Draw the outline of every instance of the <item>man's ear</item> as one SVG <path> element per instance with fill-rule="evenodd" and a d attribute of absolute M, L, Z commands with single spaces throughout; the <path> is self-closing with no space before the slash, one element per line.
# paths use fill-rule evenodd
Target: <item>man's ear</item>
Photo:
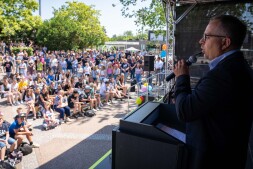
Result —
<path fill-rule="evenodd" d="M 225 38 L 223 38 L 222 41 L 222 50 L 225 50 L 231 46 L 231 39 L 227 37 Z"/>

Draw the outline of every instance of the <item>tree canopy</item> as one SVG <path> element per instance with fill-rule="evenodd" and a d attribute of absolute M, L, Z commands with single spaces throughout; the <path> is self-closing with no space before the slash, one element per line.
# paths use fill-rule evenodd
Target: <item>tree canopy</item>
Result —
<path fill-rule="evenodd" d="M 4 0 L 0 1 L 0 35 L 1 39 L 16 39 L 14 40 L 23 39 L 31 36 L 35 36 L 33 34 L 35 29 L 39 27 L 42 22 L 40 16 L 33 16 L 32 12 L 33 12 L 38 9 L 38 4 L 36 0 Z"/>
<path fill-rule="evenodd" d="M 158 0 L 119 0 L 120 2 L 123 6 L 121 10 L 123 16 L 131 18 L 134 17 L 136 18 L 135 23 L 138 27 L 139 26 L 142 31 L 142 33 L 145 28 L 147 29 L 160 32 L 165 29 L 166 21 L 165 16 L 165 12 L 162 5 L 162 1 Z M 149 5 L 140 7 L 141 8 L 136 8 L 141 3 L 143 4 L 143 2 L 148 2 Z"/>
<path fill-rule="evenodd" d="M 113 35 L 112 38 L 110 38 L 111 41 L 115 41 L 130 40 L 147 40 L 148 38 L 147 33 L 140 33 L 136 35 L 134 35 L 132 31 L 126 31 L 122 34 L 124 35 Z"/>
<path fill-rule="evenodd" d="M 88 6 L 83 3 L 79 2 L 66 2 L 66 5 L 64 5 L 58 9 L 54 9 L 54 17 L 49 20 L 44 21 L 44 25 L 39 28 L 37 35 L 38 43 L 42 45 L 46 45 L 50 49 L 78 49 L 87 47 L 91 47 L 102 44 L 106 41 L 107 37 L 106 38 L 105 27 L 101 26 L 98 18 L 100 16 L 99 11 L 93 9 L 93 6 Z"/>

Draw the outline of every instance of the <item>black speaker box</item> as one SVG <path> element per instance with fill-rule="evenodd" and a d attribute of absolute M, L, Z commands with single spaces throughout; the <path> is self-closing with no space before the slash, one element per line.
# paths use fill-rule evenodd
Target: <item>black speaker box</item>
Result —
<path fill-rule="evenodd" d="M 146 71 L 154 71 L 154 64 L 155 56 L 151 55 L 147 55 L 145 56 L 144 57 L 144 66 L 143 70 Z"/>

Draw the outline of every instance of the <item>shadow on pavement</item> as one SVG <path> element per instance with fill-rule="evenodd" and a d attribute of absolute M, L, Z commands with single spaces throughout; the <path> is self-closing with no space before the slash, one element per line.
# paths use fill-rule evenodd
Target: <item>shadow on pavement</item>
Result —
<path fill-rule="evenodd" d="M 54 169 L 58 168 L 63 169 L 87 169 L 94 163 L 109 150 L 111 149 L 111 134 L 102 134 L 105 133 L 112 133 L 107 130 L 112 131 L 115 126 L 113 125 L 109 125 L 104 127 L 103 128 L 77 144 L 69 149 L 63 153 L 57 156 L 51 160 L 44 164 L 39 167 L 41 169 Z M 47 148 L 51 148 L 56 149 L 60 146 L 64 146 L 64 144 L 65 140 L 62 140 L 62 145 L 54 145 Z M 95 161 L 93 160 L 96 159 Z"/>

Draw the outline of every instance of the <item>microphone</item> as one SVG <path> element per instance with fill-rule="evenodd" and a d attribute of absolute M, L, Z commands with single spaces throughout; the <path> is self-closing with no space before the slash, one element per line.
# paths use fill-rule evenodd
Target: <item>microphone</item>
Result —
<path fill-rule="evenodd" d="M 197 60 L 197 56 L 201 55 L 202 53 L 203 52 L 199 52 L 189 57 L 187 61 L 186 59 L 186 64 L 189 66 L 193 64 L 194 62 L 195 64 Z M 166 77 L 166 81 L 169 81 L 175 77 L 175 75 L 173 71 L 171 74 L 170 74 Z"/>

